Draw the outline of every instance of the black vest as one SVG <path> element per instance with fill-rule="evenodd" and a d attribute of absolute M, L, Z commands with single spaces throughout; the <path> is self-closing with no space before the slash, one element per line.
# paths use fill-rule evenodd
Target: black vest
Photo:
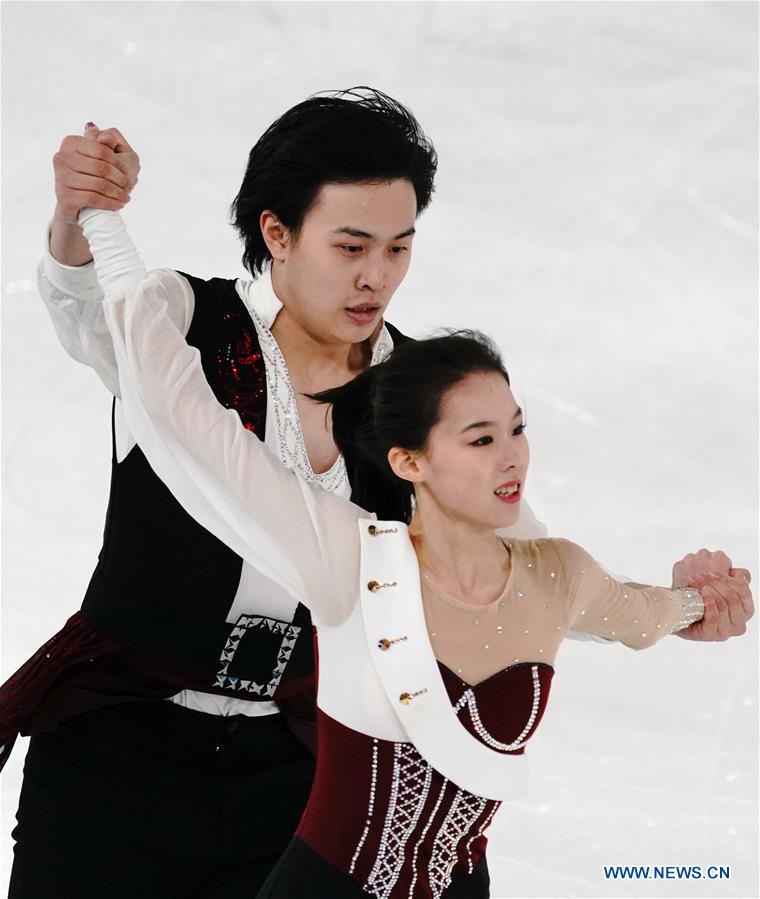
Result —
<path fill-rule="evenodd" d="M 154 473 L 138 445 L 120 462 L 116 462 L 115 433 L 110 495 L 101 554 L 81 607 L 82 616 L 92 628 L 132 649 L 195 673 L 201 674 L 207 690 L 256 701 L 281 699 L 312 686 L 314 667 L 311 619 L 307 609 L 300 603 L 291 622 L 247 614 L 231 624 L 225 620 L 237 593 L 243 560 L 191 518 Z M 206 281 L 185 275 L 195 294 L 195 310 L 186 341 L 199 350 L 205 375 L 220 404 L 237 411 L 244 425 L 264 441 L 267 406 L 265 369 L 256 330 L 232 280 L 218 278 Z M 388 326 L 395 344 L 406 339 L 394 327 Z"/>

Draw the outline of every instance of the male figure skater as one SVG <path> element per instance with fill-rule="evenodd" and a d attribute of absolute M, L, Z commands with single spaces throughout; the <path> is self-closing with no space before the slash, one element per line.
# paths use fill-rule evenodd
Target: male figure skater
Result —
<path fill-rule="evenodd" d="M 309 743 L 309 721 L 299 716 L 313 682 L 309 616 L 186 516 L 154 474 L 129 434 L 116 398 L 113 415 L 113 478 L 103 549 L 80 613 L 6 685 L 5 707 L 21 708 L 20 726 L 32 734 L 20 807 L 11 897 L 168 895 L 214 897 L 242 887 L 253 896 L 294 830 L 308 794 L 313 762 L 293 732 Z M 322 412 L 300 397 L 340 383 L 386 355 L 401 335 L 383 322 L 383 311 L 407 271 L 416 218 L 431 200 L 436 154 L 408 110 L 376 91 L 308 100 L 285 113 L 257 142 L 233 210 L 254 282 L 199 279 L 176 274 L 173 282 L 184 297 L 187 337 L 201 352 L 206 376 L 221 403 L 233 408 L 288 466 L 327 489 L 348 493 L 352 460 L 339 460 Z M 57 208 L 39 285 L 63 345 L 73 357 L 92 366 L 117 398 L 118 381 L 99 305 L 101 296 L 76 217 L 82 206 L 120 209 L 136 181 L 140 161 L 120 134 L 89 127 L 84 138 L 67 138 L 55 160 Z M 695 636 L 712 640 L 743 629 L 742 612 L 725 608 Z M 545 533 L 529 513 L 517 534 L 527 536 Z M 680 577 L 705 566 L 708 555 L 683 561 Z"/>
<path fill-rule="evenodd" d="M 314 667 L 310 615 L 187 516 L 153 472 L 127 430 L 117 398 L 114 403 L 112 483 L 103 546 L 80 612 L 4 687 L 3 713 L 32 736 L 19 809 L 11 897 L 28 897 L 253 896 L 292 835 L 307 800 L 313 771 L 311 719 Z M 408 109 L 377 90 L 362 89 L 308 100 L 287 111 L 257 140 L 232 210 L 253 282 L 173 276 L 184 303 L 187 337 L 200 351 L 205 373 L 220 402 L 233 409 L 287 465 L 327 489 L 351 495 L 346 462 L 339 457 L 322 410 L 301 397 L 346 381 L 387 354 L 400 334 L 382 321 L 385 309 L 408 268 L 417 217 L 430 203 L 437 162 L 434 148 Z M 40 288 L 62 344 L 73 357 L 93 367 L 116 399 L 118 383 L 96 280 L 76 218 L 81 207 L 121 208 L 136 180 L 140 162 L 120 135 L 90 127 L 82 139 L 67 138 L 55 160 L 57 204 L 48 255 L 40 267 Z M 0 742 L 11 743 L 6 720 Z"/>

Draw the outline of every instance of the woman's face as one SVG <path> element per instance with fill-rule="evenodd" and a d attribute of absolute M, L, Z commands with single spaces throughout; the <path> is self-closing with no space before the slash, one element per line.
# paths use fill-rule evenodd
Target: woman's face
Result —
<path fill-rule="evenodd" d="M 494 528 L 508 527 L 517 521 L 529 460 L 529 448 L 523 425 L 523 416 L 504 377 L 496 372 L 470 374 L 450 389 L 443 397 L 439 421 L 431 430 L 426 450 L 415 457 L 419 475 L 415 484 L 419 504 L 429 497 L 448 517 Z"/>

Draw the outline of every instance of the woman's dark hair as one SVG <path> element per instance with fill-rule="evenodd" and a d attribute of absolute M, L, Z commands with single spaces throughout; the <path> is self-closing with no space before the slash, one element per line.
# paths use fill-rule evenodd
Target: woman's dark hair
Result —
<path fill-rule="evenodd" d="M 266 209 L 272 210 L 293 235 L 297 235 L 321 187 L 328 183 L 384 182 L 399 179 L 409 179 L 416 193 L 418 215 L 428 206 L 433 192 L 437 161 L 435 149 L 410 111 L 388 95 L 369 87 L 355 87 L 344 91 L 316 95 L 289 109 L 268 128 L 251 150 L 242 185 L 231 207 L 232 221 L 244 244 L 243 264 L 254 275 L 261 272 L 271 256 L 260 231 L 260 215 Z"/>
<path fill-rule="evenodd" d="M 312 400 L 332 404 L 332 424 L 334 440 L 345 459 L 352 488 L 352 500 L 367 510 L 376 512 L 381 520 L 411 521 L 413 484 L 394 475 L 387 459 L 388 451 L 395 446 L 414 451 L 425 450 L 431 430 L 440 418 L 442 400 L 449 389 L 470 374 L 495 372 L 502 375 L 509 385 L 509 377 L 499 353 L 489 338 L 477 331 L 462 330 L 423 340 L 409 340 L 397 346 L 387 360 L 366 370 L 346 385 L 311 395 Z"/>

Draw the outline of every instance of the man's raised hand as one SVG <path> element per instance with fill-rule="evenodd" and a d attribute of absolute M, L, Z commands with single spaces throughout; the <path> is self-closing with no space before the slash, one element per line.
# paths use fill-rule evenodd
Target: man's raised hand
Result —
<path fill-rule="evenodd" d="M 70 135 L 64 138 L 58 151 L 53 158 L 55 177 L 56 202 L 55 219 L 64 224 L 77 224 L 77 215 L 82 208 L 89 207 L 119 212 L 129 200 L 131 191 L 137 183 L 140 167 L 139 157 L 117 129 L 111 128 L 101 131 L 93 123 L 88 123 L 83 137 Z"/>

